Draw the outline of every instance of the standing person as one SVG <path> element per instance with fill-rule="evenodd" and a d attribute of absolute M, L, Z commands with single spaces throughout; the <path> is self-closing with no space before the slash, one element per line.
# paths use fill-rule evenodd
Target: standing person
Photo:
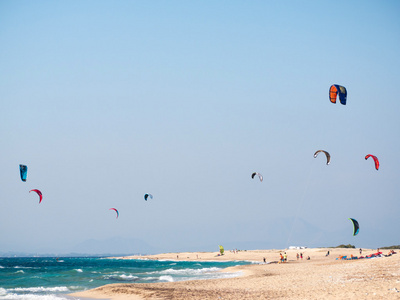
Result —
<path fill-rule="evenodd" d="M 287 254 L 288 253 L 284 252 L 284 261 L 287 262 Z"/>
<path fill-rule="evenodd" d="M 266 258 L 264 256 L 263 261 L 265 265 L 266 262 Z"/>
<path fill-rule="evenodd" d="M 281 252 L 280 255 L 280 262 L 283 262 L 283 256 Z"/>
<path fill-rule="evenodd" d="M 303 258 L 303 254 L 301 252 L 300 255 L 301 261 Z"/>
<path fill-rule="evenodd" d="M 359 252 L 361 256 L 362 253 L 362 249 L 360 247 Z"/>
<path fill-rule="evenodd" d="M 299 260 L 299 253 L 297 253 L 297 260 Z"/>

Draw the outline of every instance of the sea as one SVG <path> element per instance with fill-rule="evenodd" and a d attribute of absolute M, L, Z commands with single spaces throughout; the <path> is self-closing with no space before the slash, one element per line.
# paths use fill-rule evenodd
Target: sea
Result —
<path fill-rule="evenodd" d="M 68 294 L 86 290 L 113 283 L 149 283 L 221 278 L 240 276 L 240 273 L 218 272 L 226 267 L 248 264 L 250 262 L 238 261 L 215 262 L 211 261 L 184 261 L 136 259 L 119 259 L 96 257 L 16 257 L 8 258 L 0 257 L 0 299 L 38 299 L 42 300 L 79 299 L 66 296 Z"/>

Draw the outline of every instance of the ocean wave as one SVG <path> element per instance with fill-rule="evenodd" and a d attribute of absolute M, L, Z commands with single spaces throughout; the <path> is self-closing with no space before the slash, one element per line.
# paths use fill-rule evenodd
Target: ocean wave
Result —
<path fill-rule="evenodd" d="M 136 281 L 140 278 L 139 277 L 131 274 L 128 275 L 124 274 L 114 274 L 112 275 L 104 275 L 103 278 L 107 280 L 125 281 Z"/>
<path fill-rule="evenodd" d="M 55 287 L 51 288 L 39 287 L 32 287 L 30 288 L 9 288 L 11 289 L 0 288 L 0 299 L 9 300 L 17 299 L 19 300 L 23 299 L 34 300 L 68 300 L 64 297 L 51 294 L 40 294 L 43 293 L 55 293 L 66 292 L 71 291 L 66 287 Z"/>
<path fill-rule="evenodd" d="M 159 280 L 159 277 L 145 277 L 141 279 L 145 281 L 155 282 Z"/>
<path fill-rule="evenodd" d="M 174 278 L 173 277 L 168 275 L 164 275 L 165 276 L 161 276 L 159 279 L 160 281 L 173 282 L 174 282 Z"/>
<path fill-rule="evenodd" d="M 43 295 L 27 294 L 23 295 L 15 294 L 9 294 L 5 295 L 0 295 L 0 299 L 3 300 L 48 300 L 68 300 L 68 298 L 62 297 L 63 296 L 51 295 Z"/>
<path fill-rule="evenodd" d="M 162 274 L 175 275 L 200 275 L 200 274 L 216 272 L 220 270 L 221 270 L 221 268 L 215 267 L 209 267 L 211 268 L 193 269 L 165 269 L 167 270 L 149 272 L 146 274 L 159 274 L 164 275 Z"/>
<path fill-rule="evenodd" d="M 65 286 L 61 286 L 59 287 L 38 287 L 20 288 L 14 288 L 6 289 L 6 292 L 27 292 L 34 293 L 53 292 L 68 292 L 69 290 L 69 288 Z"/>
<path fill-rule="evenodd" d="M 76 271 L 80 273 L 84 272 L 83 271 L 82 269 L 73 269 Z"/>

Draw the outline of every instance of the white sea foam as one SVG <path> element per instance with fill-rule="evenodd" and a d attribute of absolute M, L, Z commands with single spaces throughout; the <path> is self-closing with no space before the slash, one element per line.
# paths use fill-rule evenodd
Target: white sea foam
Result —
<path fill-rule="evenodd" d="M 149 281 L 155 281 L 159 280 L 159 277 L 145 277 L 141 279 L 144 279 L 142 280 Z"/>
<path fill-rule="evenodd" d="M 44 292 L 51 293 L 67 292 L 70 290 L 66 287 L 47 287 L 49 288 L 41 287 L 32 287 L 30 288 L 12 288 L 8 289 L 0 288 L 0 299 L 15 299 L 22 300 L 20 299 L 45 300 L 59 300 L 63 299 L 66 300 L 66 298 L 61 296 L 53 295 L 39 295 Z"/>
<path fill-rule="evenodd" d="M 52 292 L 67 292 L 70 290 L 65 286 L 61 286 L 57 287 L 38 287 L 20 288 L 12 288 L 5 290 L 8 292 L 29 292 L 33 293 Z"/>
<path fill-rule="evenodd" d="M 180 270 L 172 269 L 165 269 L 167 270 L 149 272 L 146 274 L 160 274 L 165 275 L 163 274 L 180 275 L 198 275 L 206 273 L 215 272 L 216 272 L 222 269 L 221 268 L 213 267 L 209 268 L 195 269 L 178 269 Z"/>
<path fill-rule="evenodd" d="M 51 295 L 41 295 L 27 294 L 23 295 L 13 294 L 9 294 L 5 295 L 0 295 L 0 299 L 3 300 L 48 300 L 68 300 L 68 298 L 62 297 L 63 296 Z"/>
<path fill-rule="evenodd" d="M 143 280 L 150 281 L 172 281 L 195 280 L 207 279 L 226 278 L 232 278 L 240 276 L 243 273 L 239 272 L 218 272 L 222 268 L 212 267 L 208 268 L 196 269 L 179 269 L 181 270 L 170 269 L 159 271 L 147 272 L 147 274 L 151 276 L 142 278 Z"/>
<path fill-rule="evenodd" d="M 84 272 L 83 271 L 82 269 L 73 269 L 76 271 L 80 273 Z"/>
<path fill-rule="evenodd" d="M 126 281 L 135 281 L 140 277 L 131 274 L 127 275 L 125 274 L 115 274 L 111 275 L 104 275 L 103 278 L 109 280 Z"/>
<path fill-rule="evenodd" d="M 124 274 L 120 275 L 120 278 L 124 280 L 128 280 L 129 281 L 138 279 L 138 276 L 131 275 L 127 275 Z"/>
<path fill-rule="evenodd" d="M 168 275 L 163 275 L 165 276 L 162 276 L 158 279 L 161 281 L 173 282 L 174 280 L 174 278 L 173 277 Z"/>
<path fill-rule="evenodd" d="M 168 259 L 159 259 L 156 261 L 162 262 L 166 262 L 173 261 L 174 262 L 178 260 Z"/>

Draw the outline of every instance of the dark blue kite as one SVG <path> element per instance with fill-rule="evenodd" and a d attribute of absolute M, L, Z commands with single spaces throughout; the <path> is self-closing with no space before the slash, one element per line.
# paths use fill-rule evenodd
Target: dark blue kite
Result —
<path fill-rule="evenodd" d="M 359 224 L 355 219 L 351 218 L 348 219 L 351 220 L 353 223 L 354 228 L 353 235 L 354 236 L 358 234 L 359 232 Z"/>
<path fill-rule="evenodd" d="M 336 103 L 337 96 L 339 93 L 339 98 L 340 102 L 342 105 L 346 105 L 347 95 L 347 91 L 345 87 L 335 84 L 330 87 L 329 94 L 330 100 L 332 103 Z"/>

